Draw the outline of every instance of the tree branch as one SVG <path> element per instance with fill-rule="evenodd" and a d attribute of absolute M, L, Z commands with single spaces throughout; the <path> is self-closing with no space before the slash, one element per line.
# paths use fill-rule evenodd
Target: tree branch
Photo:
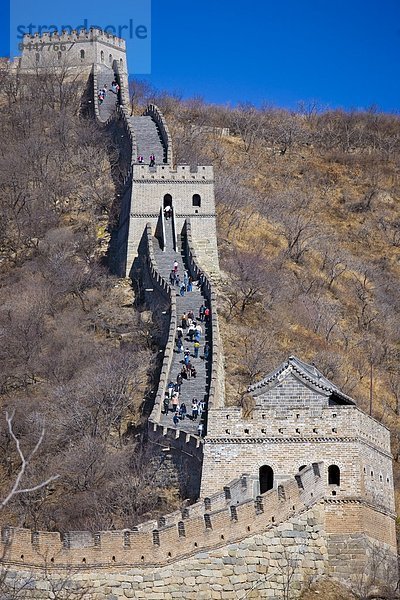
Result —
<path fill-rule="evenodd" d="M 13 430 L 13 424 L 12 422 L 15 414 L 14 410 L 10 416 L 8 412 L 6 412 L 6 420 L 8 427 L 8 431 L 10 436 L 14 442 L 21 461 L 21 465 L 18 472 L 11 490 L 7 496 L 0 503 L 0 509 L 5 507 L 7 504 L 15 495 L 25 493 L 36 491 L 48 485 L 49 483 L 58 479 L 59 475 L 52 476 L 44 481 L 34 486 L 22 488 L 19 486 L 29 464 L 41 445 L 44 438 L 45 430 L 43 427 L 38 440 L 35 446 L 29 455 L 26 458 L 21 448 L 20 443 Z"/>

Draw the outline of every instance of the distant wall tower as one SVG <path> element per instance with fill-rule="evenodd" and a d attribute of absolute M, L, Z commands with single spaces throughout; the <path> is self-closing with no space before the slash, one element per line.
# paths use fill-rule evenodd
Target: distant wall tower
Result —
<path fill-rule="evenodd" d="M 48 69 L 52 66 L 57 67 L 65 66 L 78 69 L 86 70 L 94 65 L 102 65 L 112 69 L 113 61 L 117 61 L 120 73 L 127 82 L 126 44 L 124 40 L 96 28 L 92 28 L 88 31 L 84 30 L 74 30 L 70 32 L 37 34 L 24 36 L 22 56 L 18 65 L 23 72 L 37 71 L 43 69 Z"/>

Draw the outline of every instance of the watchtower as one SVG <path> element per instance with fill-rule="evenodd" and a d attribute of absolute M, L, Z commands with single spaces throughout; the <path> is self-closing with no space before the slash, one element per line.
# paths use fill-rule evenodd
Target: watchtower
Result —
<path fill-rule="evenodd" d="M 24 72 L 47 70 L 53 66 L 54 68 L 67 66 L 87 72 L 93 65 L 104 66 L 112 69 L 114 61 L 117 61 L 120 74 L 127 80 L 126 41 L 97 28 L 93 28 L 89 30 L 76 30 L 51 33 L 44 32 L 41 34 L 25 35 L 22 44 L 22 56 L 19 63 L 19 68 Z"/>
<path fill-rule="evenodd" d="M 320 373 L 315 366 L 307 364 L 292 356 L 262 380 L 248 389 L 256 404 L 251 418 L 244 421 L 240 407 L 212 410 L 209 416 L 208 436 L 205 440 L 202 485 L 202 496 L 211 494 L 227 481 L 244 472 L 258 477 L 260 493 L 277 487 L 281 481 L 293 476 L 305 466 L 323 460 L 322 476 L 326 486 L 325 510 L 326 530 L 333 535 L 363 534 L 396 548 L 394 487 L 389 430 L 357 407 L 354 401 Z"/>

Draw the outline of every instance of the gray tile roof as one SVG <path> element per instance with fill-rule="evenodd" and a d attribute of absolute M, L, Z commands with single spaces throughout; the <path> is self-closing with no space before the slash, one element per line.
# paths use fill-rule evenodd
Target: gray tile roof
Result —
<path fill-rule="evenodd" d="M 354 400 L 345 394 L 334 384 L 330 381 L 312 364 L 306 363 L 294 356 L 290 356 L 287 361 L 283 363 L 274 371 L 269 374 L 256 384 L 249 386 L 248 391 L 254 395 L 257 396 L 263 392 L 265 388 L 272 387 L 280 381 L 280 376 L 284 371 L 290 367 L 297 375 L 301 379 L 306 383 L 310 384 L 315 387 L 337 399 L 344 403 L 355 404 Z"/>

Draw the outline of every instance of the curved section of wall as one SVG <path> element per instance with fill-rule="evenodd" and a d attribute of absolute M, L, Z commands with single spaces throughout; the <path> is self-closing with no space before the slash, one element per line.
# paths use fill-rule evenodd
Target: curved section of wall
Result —
<path fill-rule="evenodd" d="M 170 286 L 158 272 L 156 265 L 153 248 L 153 237 L 151 225 L 148 223 L 146 227 L 145 237 L 146 241 L 146 258 L 149 275 L 157 293 L 162 295 L 168 301 L 170 308 L 170 318 L 167 342 L 165 347 L 163 360 L 159 382 L 152 412 L 150 416 L 149 421 L 153 423 L 159 423 L 163 406 L 163 400 L 168 382 L 168 376 L 172 361 L 173 356 L 177 323 L 176 297 Z"/>
<path fill-rule="evenodd" d="M 185 248 L 186 258 L 190 273 L 194 280 L 201 279 L 205 296 L 208 300 L 211 312 L 211 348 L 212 358 L 211 363 L 210 384 L 208 404 L 208 413 L 214 408 L 220 408 L 224 406 L 224 370 L 222 345 L 220 336 L 217 312 L 217 297 L 209 276 L 200 268 L 193 243 L 190 219 L 186 219 L 184 228 L 185 234 Z"/>
<path fill-rule="evenodd" d="M 166 120 L 159 108 L 153 104 L 149 104 L 142 116 L 151 116 L 158 126 L 163 142 L 167 150 L 167 163 L 172 166 L 173 162 L 173 156 L 172 139 L 168 127 Z"/>
<path fill-rule="evenodd" d="M 62 534 L 55 532 L 39 532 L 18 528 L 4 527 L 1 532 L 2 563 L 25 567 L 42 567 L 60 569 L 77 569 L 137 566 L 141 568 L 167 565 L 194 555 L 199 552 L 223 546 L 275 528 L 295 515 L 300 515 L 322 499 L 324 495 L 324 487 L 319 474 L 319 464 L 315 463 L 305 469 L 294 478 L 283 482 L 278 488 L 256 496 L 253 479 L 245 475 L 225 487 L 223 491 L 189 507 L 129 529 L 118 531 L 91 532 L 85 531 L 66 532 Z"/>

